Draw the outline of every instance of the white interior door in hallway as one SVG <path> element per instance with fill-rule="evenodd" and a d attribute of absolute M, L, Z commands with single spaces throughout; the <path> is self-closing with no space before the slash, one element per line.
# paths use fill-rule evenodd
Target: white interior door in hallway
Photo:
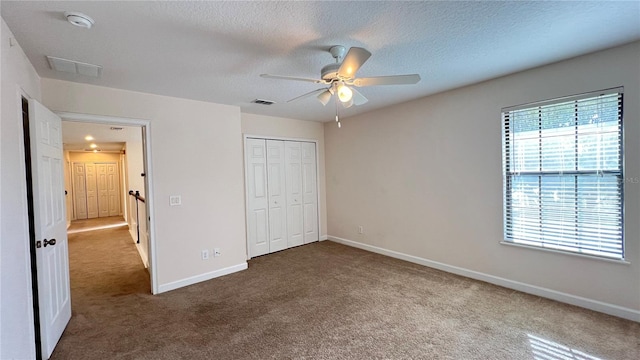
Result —
<path fill-rule="evenodd" d="M 319 240 L 318 231 L 318 206 L 316 144 L 312 142 L 247 138 L 245 144 L 245 163 L 247 206 L 247 230 L 249 257 L 254 257 Z"/>
<path fill-rule="evenodd" d="M 75 219 L 87 219 L 120 215 L 120 186 L 119 169 L 117 163 L 102 163 L 74 162 L 72 166 L 73 177 L 73 190 L 75 214 Z"/>

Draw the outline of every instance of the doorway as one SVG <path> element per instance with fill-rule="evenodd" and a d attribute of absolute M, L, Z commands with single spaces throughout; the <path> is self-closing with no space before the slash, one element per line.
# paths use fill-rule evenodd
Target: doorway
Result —
<path fill-rule="evenodd" d="M 154 294 L 158 293 L 156 280 L 154 230 L 153 222 L 152 175 L 150 145 L 150 122 L 146 120 L 131 119 L 62 112 L 57 112 L 63 121 L 62 132 L 65 145 L 65 187 L 67 191 L 67 225 L 69 234 L 102 229 L 112 229 L 128 225 L 130 244 L 136 248 L 149 276 L 150 292 Z"/>

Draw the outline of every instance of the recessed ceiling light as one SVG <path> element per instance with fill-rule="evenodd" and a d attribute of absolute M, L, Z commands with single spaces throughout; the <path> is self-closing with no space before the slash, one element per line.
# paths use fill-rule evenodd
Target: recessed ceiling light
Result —
<path fill-rule="evenodd" d="M 94 140 L 94 137 L 90 136 L 92 135 L 87 135 L 85 138 L 86 141 L 90 141 Z"/>
<path fill-rule="evenodd" d="M 97 148 L 97 145 L 95 143 L 91 143 L 93 144 L 90 144 L 90 148 L 95 149 Z"/>
<path fill-rule="evenodd" d="M 90 29 L 95 22 L 92 18 L 82 13 L 78 12 L 65 12 L 64 14 L 67 20 L 67 21 L 76 26 L 84 28 Z"/>

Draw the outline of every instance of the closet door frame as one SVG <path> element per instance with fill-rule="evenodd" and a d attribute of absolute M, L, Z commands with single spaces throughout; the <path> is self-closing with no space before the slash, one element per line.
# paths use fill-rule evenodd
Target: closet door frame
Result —
<path fill-rule="evenodd" d="M 321 225 L 320 216 L 320 182 L 319 155 L 318 140 L 313 139 L 295 138 L 282 137 L 258 135 L 247 134 L 243 134 L 243 159 L 244 165 L 243 167 L 244 171 L 245 193 L 245 231 L 248 225 L 247 210 L 249 206 L 247 194 L 247 186 L 248 182 L 247 169 L 246 156 L 244 153 L 246 151 L 247 139 L 271 140 L 313 143 L 316 151 L 316 192 L 317 200 L 316 198 L 317 206 L 316 210 L 318 229 L 318 241 L 322 241 L 320 234 Z M 247 260 L 251 259 L 251 255 L 249 249 L 248 236 L 246 240 L 247 250 Z"/>

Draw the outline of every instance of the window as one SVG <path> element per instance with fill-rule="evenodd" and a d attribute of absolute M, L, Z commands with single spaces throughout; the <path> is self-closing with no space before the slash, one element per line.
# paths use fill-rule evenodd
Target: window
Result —
<path fill-rule="evenodd" d="M 503 176 L 504 198 L 504 237 L 506 242 L 615 259 L 624 259 L 623 232 L 623 191 L 622 112 L 623 100 L 622 87 L 593 93 L 503 109 Z"/>

